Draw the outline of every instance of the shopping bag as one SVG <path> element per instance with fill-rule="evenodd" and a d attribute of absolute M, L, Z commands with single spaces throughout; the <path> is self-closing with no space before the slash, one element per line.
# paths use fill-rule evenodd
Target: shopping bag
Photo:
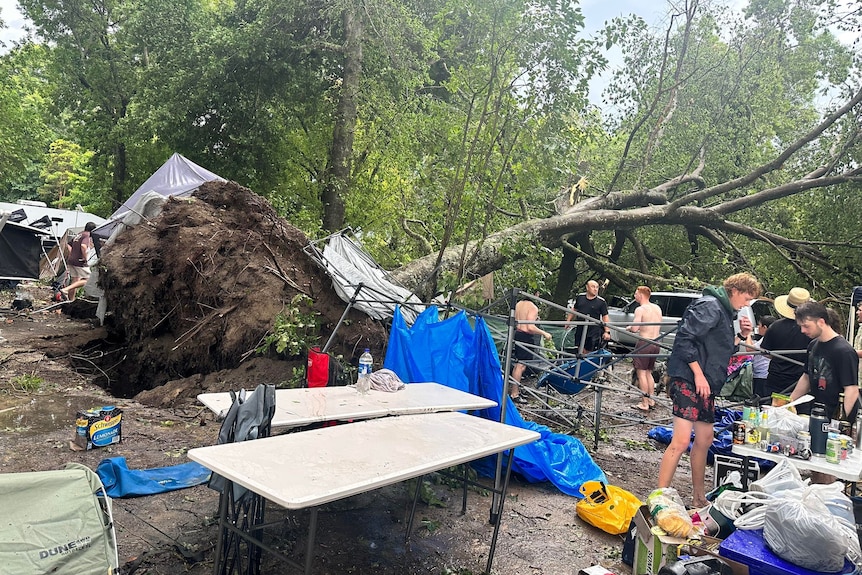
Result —
<path fill-rule="evenodd" d="M 580 486 L 580 491 L 584 498 L 577 503 L 576 508 L 577 515 L 586 522 L 608 533 L 617 535 L 627 532 L 631 521 L 642 503 L 638 498 L 631 493 L 621 488 L 598 481 L 586 481 Z"/>

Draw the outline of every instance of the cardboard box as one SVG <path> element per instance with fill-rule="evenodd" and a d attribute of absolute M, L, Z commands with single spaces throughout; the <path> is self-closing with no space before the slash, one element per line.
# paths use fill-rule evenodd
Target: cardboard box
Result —
<path fill-rule="evenodd" d="M 733 575 L 749 575 L 749 570 L 748 566 L 733 560 L 723 557 L 719 553 L 719 546 L 722 540 L 704 535 L 699 543 L 690 543 L 682 550 L 693 556 L 702 556 L 706 555 L 720 559 L 725 564 L 729 566 Z"/>
<path fill-rule="evenodd" d="M 674 562 L 677 558 L 679 546 L 685 543 L 685 539 L 658 534 L 653 532 L 654 524 L 647 506 L 643 505 L 639 509 L 634 519 L 636 531 L 634 560 L 632 575 L 656 575 L 663 565 Z"/>

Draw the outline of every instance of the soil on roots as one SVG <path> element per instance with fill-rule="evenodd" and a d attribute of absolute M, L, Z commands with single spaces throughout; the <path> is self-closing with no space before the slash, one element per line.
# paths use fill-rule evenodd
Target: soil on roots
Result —
<path fill-rule="evenodd" d="M 102 250 L 99 272 L 107 309 L 106 336 L 100 343 L 103 360 L 97 363 L 103 374 L 95 381 L 119 397 L 130 397 L 168 382 L 235 368 L 245 359 L 251 358 L 272 326 L 274 318 L 287 307 L 298 293 L 308 296 L 311 302 L 302 313 L 319 313 L 320 330 L 318 342 L 328 338 L 345 309 L 345 303 L 338 298 L 326 273 L 303 251 L 309 240 L 301 231 L 280 218 L 266 200 L 233 182 L 207 182 L 189 198 L 169 198 L 157 218 L 127 230 Z M 381 355 L 387 338 L 383 326 L 354 310 L 347 316 L 351 329 L 339 331 L 331 351 L 351 360 L 367 346 Z M 281 363 L 287 369 L 270 384 L 291 379 L 290 364 Z M 304 358 L 296 357 L 293 365 L 300 365 Z"/>

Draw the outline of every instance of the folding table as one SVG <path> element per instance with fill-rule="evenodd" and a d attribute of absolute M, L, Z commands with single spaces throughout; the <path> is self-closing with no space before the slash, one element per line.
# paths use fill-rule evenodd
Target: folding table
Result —
<path fill-rule="evenodd" d="M 747 469 L 747 459 L 753 457 L 778 462 L 785 459 L 800 471 L 805 470 L 814 471 L 834 476 L 843 481 L 855 484 L 857 482 L 862 481 L 862 454 L 856 450 L 846 459 L 837 464 L 827 462 L 825 458 L 815 457 L 805 460 L 793 457 L 788 457 L 778 453 L 767 452 L 744 445 L 734 444 L 732 448 L 732 453 L 743 457 L 743 469 Z M 743 474 L 744 487 L 747 487 L 747 474 Z"/>
<path fill-rule="evenodd" d="M 463 411 L 489 408 L 498 405 L 494 401 L 436 383 L 410 383 L 397 392 L 385 392 L 371 389 L 367 394 L 361 394 L 352 386 L 286 389 L 276 389 L 276 409 L 271 424 L 272 429 L 302 426 L 332 420 L 359 420 L 394 415 L 429 413 L 439 411 Z M 216 414 L 224 413 L 232 406 L 229 392 L 199 394 L 197 399 Z"/>
<path fill-rule="evenodd" d="M 271 554 L 307 575 L 311 574 L 318 509 L 320 505 L 509 450 L 505 478 L 499 491 L 498 508 L 491 511 L 496 517 L 486 571 L 491 569 L 513 457 L 513 448 L 536 440 L 541 436 L 536 432 L 457 412 L 438 413 L 396 416 L 275 436 L 242 443 L 230 443 L 193 449 L 188 452 L 190 458 L 264 499 L 290 510 L 310 508 L 308 539 L 303 565 L 274 549 L 263 540 L 263 525 L 245 525 L 242 517 L 229 517 L 227 497 L 222 497 L 219 516 L 219 542 L 216 557 L 221 562 L 221 545 L 227 530 L 236 533 L 251 547 Z M 235 567 L 217 564 L 215 573 L 220 573 Z M 250 564 L 249 572 L 259 572 L 259 565 Z M 407 536 L 412 525 L 413 511 L 411 512 Z M 225 493 L 233 492 L 229 483 Z"/>

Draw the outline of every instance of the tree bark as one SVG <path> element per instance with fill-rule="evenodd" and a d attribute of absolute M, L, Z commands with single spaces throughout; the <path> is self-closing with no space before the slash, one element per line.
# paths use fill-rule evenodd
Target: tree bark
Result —
<path fill-rule="evenodd" d="M 357 102 L 362 72 L 362 48 L 363 24 L 353 5 L 346 7 L 342 15 L 345 34 L 342 82 L 336 114 L 330 157 L 322 191 L 323 217 L 323 228 L 333 233 L 343 228 L 345 219 L 344 195 L 350 187 L 351 175 L 351 162 L 357 117 Z"/>

